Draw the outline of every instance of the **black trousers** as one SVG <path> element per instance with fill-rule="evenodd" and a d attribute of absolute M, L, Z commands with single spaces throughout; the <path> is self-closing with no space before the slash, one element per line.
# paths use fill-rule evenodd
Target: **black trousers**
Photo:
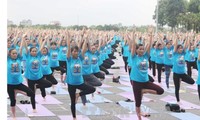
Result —
<path fill-rule="evenodd" d="M 48 81 L 43 79 L 42 77 L 41 79 L 37 80 L 32 80 L 28 79 L 28 85 L 31 90 L 35 93 L 36 89 L 35 91 L 35 86 L 36 84 L 36 88 L 40 88 L 42 96 L 43 97 L 47 96 L 46 95 L 46 93 L 44 89 L 52 86 L 52 83 Z M 36 99 L 35 98 L 35 96 L 32 98 L 31 96 L 31 99 Z M 33 108 L 35 109 L 36 107 L 34 104 Z"/>
<path fill-rule="evenodd" d="M 182 80 L 182 81 L 187 83 L 190 84 L 194 84 L 195 82 L 189 75 L 185 74 L 179 74 L 173 73 L 173 79 L 175 87 L 175 95 L 178 102 L 180 101 L 179 95 L 180 85 L 180 80 Z"/>
<path fill-rule="evenodd" d="M 89 94 L 94 93 L 96 89 L 93 87 L 89 85 L 87 85 L 84 83 L 80 85 L 72 85 L 68 84 L 68 91 L 70 96 L 71 102 L 71 109 L 72 115 L 75 119 L 76 117 L 76 105 L 75 107 L 76 101 L 76 89 L 77 89 L 81 90 L 79 94 L 80 94 L 80 96 L 86 95 Z"/>
<path fill-rule="evenodd" d="M 9 105 L 12 107 L 16 105 L 16 101 L 15 90 L 19 90 L 25 92 L 26 92 L 27 96 L 31 97 L 31 101 L 32 107 L 34 110 L 35 103 L 35 99 L 32 99 L 35 97 L 35 93 L 29 88 L 23 84 L 21 83 L 22 84 L 14 85 L 9 85 L 8 83 L 7 87 L 7 91 L 10 99 L 11 104 Z"/>
<path fill-rule="evenodd" d="M 162 68 L 164 65 L 162 64 L 158 64 L 157 62 L 157 66 L 158 78 L 158 82 L 160 83 L 161 82 L 161 78 Z"/>
<path fill-rule="evenodd" d="M 124 57 L 123 55 L 123 59 L 125 66 L 125 70 L 127 73 L 127 68 L 128 62 L 127 61 L 128 57 Z"/>
<path fill-rule="evenodd" d="M 186 61 L 187 65 L 187 73 L 191 78 L 192 72 L 191 66 L 192 67 L 194 67 L 192 68 L 197 69 L 197 66 L 196 61 L 192 62 Z"/>

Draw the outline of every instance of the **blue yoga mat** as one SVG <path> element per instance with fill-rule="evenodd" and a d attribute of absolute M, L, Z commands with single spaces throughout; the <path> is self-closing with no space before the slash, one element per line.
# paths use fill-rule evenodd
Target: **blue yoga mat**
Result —
<path fill-rule="evenodd" d="M 171 115 L 182 120 L 200 120 L 200 116 L 194 115 L 196 114 L 188 113 L 170 113 L 170 115 Z"/>

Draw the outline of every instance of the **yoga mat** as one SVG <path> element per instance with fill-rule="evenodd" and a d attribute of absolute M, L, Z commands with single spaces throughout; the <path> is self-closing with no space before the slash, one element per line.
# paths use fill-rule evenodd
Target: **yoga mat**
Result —
<path fill-rule="evenodd" d="M 184 120 L 200 120 L 200 116 L 194 115 L 196 114 L 188 113 L 168 113 L 171 115 L 179 119 Z"/>
<path fill-rule="evenodd" d="M 131 86 L 131 85 L 130 81 L 127 81 L 119 80 L 120 84 L 126 85 L 127 86 Z"/>
<path fill-rule="evenodd" d="M 132 100 L 135 101 L 134 99 L 134 95 L 133 92 L 123 92 L 118 94 L 124 97 Z M 142 102 L 150 102 L 154 100 L 149 98 L 148 98 L 144 96 L 143 95 Z"/>
<path fill-rule="evenodd" d="M 46 98 L 45 102 L 42 96 L 40 95 L 36 95 L 36 99 L 35 97 L 37 103 L 40 104 L 63 104 L 63 103 L 59 101 L 55 98 L 50 95 L 46 95 L 45 99 Z"/>
<path fill-rule="evenodd" d="M 183 100 L 180 100 L 181 104 L 180 105 L 181 108 L 188 109 L 200 109 L 200 106 L 194 104 Z M 176 100 L 176 98 L 174 96 L 168 95 L 167 96 L 159 100 L 161 100 L 165 102 L 173 103 L 177 103 Z"/>
<path fill-rule="evenodd" d="M 103 85 L 99 87 L 104 88 L 108 88 L 112 87 L 112 86 L 104 84 L 101 84 Z"/>
<path fill-rule="evenodd" d="M 26 117 L 16 117 L 16 120 L 32 120 L 30 118 Z M 11 117 L 7 118 L 7 120 L 14 120 L 12 119 L 14 118 Z"/>
<path fill-rule="evenodd" d="M 195 85 L 191 85 L 189 86 L 186 87 L 194 90 L 197 90 L 197 86 Z"/>
<path fill-rule="evenodd" d="M 57 86 L 59 87 L 56 86 L 55 88 L 56 94 L 62 95 L 65 94 L 69 94 L 67 90 L 63 89 L 64 88 Z M 46 88 L 45 90 L 49 93 L 51 93 L 52 89 L 52 87 L 50 88 Z"/>
<path fill-rule="evenodd" d="M 94 94 L 94 97 L 92 97 L 91 93 L 90 95 L 86 95 L 87 99 L 88 100 L 92 103 L 109 103 L 113 101 L 107 99 L 102 96 Z"/>
<path fill-rule="evenodd" d="M 122 120 L 137 120 L 138 118 L 136 114 L 126 114 L 122 115 L 117 115 L 115 116 Z M 142 117 L 142 120 L 150 120 L 148 118 L 144 117 Z"/>
<path fill-rule="evenodd" d="M 33 113 L 32 111 L 32 107 L 30 103 L 29 105 L 25 104 L 26 105 L 17 104 L 17 105 L 21 111 L 22 110 L 24 113 L 28 114 L 26 115 L 31 117 L 32 116 L 56 116 L 56 115 L 43 106 L 39 104 L 36 104 L 36 107 L 37 113 Z"/>
<path fill-rule="evenodd" d="M 101 88 L 96 88 L 96 89 L 95 93 L 100 94 L 112 94 L 114 93 Z"/>
<path fill-rule="evenodd" d="M 128 81 L 130 82 L 130 78 L 129 75 L 121 75 L 120 77 L 120 81 L 121 80 L 129 82 Z"/>
<path fill-rule="evenodd" d="M 120 106 L 124 107 L 124 108 L 129 110 L 130 112 L 128 113 L 132 113 L 135 112 L 135 102 L 130 102 L 120 101 L 118 102 Z M 150 108 L 146 106 L 142 105 L 141 106 L 141 111 L 148 113 L 159 113 L 157 111 L 153 110 Z"/>
<path fill-rule="evenodd" d="M 198 95 L 198 92 L 192 92 L 192 94 Z"/>
<path fill-rule="evenodd" d="M 110 75 L 106 75 L 105 78 L 106 80 L 106 78 L 109 79 L 113 78 L 114 77 Z"/>
<path fill-rule="evenodd" d="M 132 87 L 118 87 L 118 88 L 127 92 L 132 92 L 133 91 Z"/>
<path fill-rule="evenodd" d="M 86 107 L 85 105 L 84 107 L 82 103 L 78 103 L 77 105 L 76 103 L 76 109 L 80 112 L 85 115 L 104 115 L 109 114 L 109 113 L 105 111 L 90 103 L 86 103 Z"/>
<path fill-rule="evenodd" d="M 64 116 L 57 116 L 61 119 L 59 120 L 73 120 L 73 119 L 72 115 L 66 115 Z M 77 120 L 90 120 L 87 116 L 81 115 L 76 115 Z"/>

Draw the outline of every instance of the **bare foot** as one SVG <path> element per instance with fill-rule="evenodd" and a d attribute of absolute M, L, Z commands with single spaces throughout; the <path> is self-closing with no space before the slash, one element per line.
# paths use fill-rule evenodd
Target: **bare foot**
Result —
<path fill-rule="evenodd" d="M 33 109 L 33 113 L 37 113 L 37 110 L 35 109 Z"/>
<path fill-rule="evenodd" d="M 16 117 L 13 117 L 12 120 L 17 120 Z"/>
<path fill-rule="evenodd" d="M 79 94 L 79 93 L 76 93 L 76 97 L 75 102 L 76 104 L 80 95 Z"/>
<path fill-rule="evenodd" d="M 46 99 L 47 98 L 43 97 L 43 101 L 46 101 Z"/>

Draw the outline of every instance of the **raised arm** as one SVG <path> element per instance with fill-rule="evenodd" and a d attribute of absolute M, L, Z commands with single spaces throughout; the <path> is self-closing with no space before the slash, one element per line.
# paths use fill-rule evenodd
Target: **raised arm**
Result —
<path fill-rule="evenodd" d="M 174 44 L 174 52 L 177 52 L 178 38 L 179 37 L 174 37 L 174 41 L 175 39 Z"/>
<path fill-rule="evenodd" d="M 67 53 L 66 57 L 67 55 L 67 58 L 70 58 L 71 54 L 71 47 L 70 43 L 71 39 L 69 32 L 67 30 L 67 47 L 68 45 L 67 49 L 68 47 Z"/>
<path fill-rule="evenodd" d="M 147 51 L 150 56 L 150 49 L 152 45 L 152 38 L 153 28 L 149 28 L 149 43 L 146 48 L 146 53 Z"/>
<path fill-rule="evenodd" d="M 132 39 L 130 43 L 132 44 L 131 51 L 132 56 L 135 55 L 136 49 L 135 35 L 135 31 L 134 33 L 133 31 L 131 37 Z"/>
<path fill-rule="evenodd" d="M 82 49 L 82 56 L 84 59 L 84 55 L 87 50 L 88 39 L 87 35 L 84 40 L 83 46 Z"/>
<path fill-rule="evenodd" d="M 22 39 L 19 50 L 19 55 L 22 56 L 22 51 L 23 45 L 25 41 L 25 39 Z"/>
<path fill-rule="evenodd" d="M 26 42 L 25 41 L 25 40 L 27 36 L 25 33 L 22 38 L 24 42 L 24 46 L 26 51 L 26 55 L 28 52 L 28 47 Z"/>

